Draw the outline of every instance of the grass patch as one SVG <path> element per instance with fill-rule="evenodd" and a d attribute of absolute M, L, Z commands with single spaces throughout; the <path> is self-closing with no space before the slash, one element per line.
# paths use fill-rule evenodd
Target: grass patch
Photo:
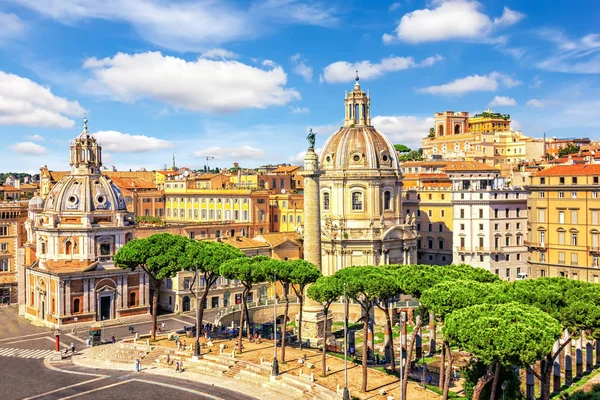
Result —
<path fill-rule="evenodd" d="M 590 374 L 586 375 L 576 382 L 569 387 L 551 396 L 551 399 L 561 399 L 563 395 L 567 394 L 570 395 L 577 391 L 584 385 L 592 378 L 600 373 L 600 368 L 595 368 Z"/>

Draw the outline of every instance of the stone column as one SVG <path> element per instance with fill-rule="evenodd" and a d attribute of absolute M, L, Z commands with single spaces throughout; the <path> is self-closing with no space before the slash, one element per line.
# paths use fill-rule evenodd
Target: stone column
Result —
<path fill-rule="evenodd" d="M 150 278 L 148 275 L 144 274 L 145 278 L 144 291 L 145 296 L 145 300 L 144 305 L 149 305 L 150 295 Z M 156 288 L 156 290 L 160 290 L 160 288 Z"/>
<path fill-rule="evenodd" d="M 553 391 L 555 392 L 559 392 L 560 390 L 561 384 L 560 367 L 560 363 L 559 358 L 561 357 L 557 357 L 554 359 L 553 366 Z M 558 340 L 554 343 L 552 351 L 554 355 L 557 352 L 560 345 L 559 340 Z"/>
<path fill-rule="evenodd" d="M 600 339 L 597 339 L 595 342 L 595 348 L 596 352 L 595 356 L 595 363 L 597 366 L 600 365 Z"/>
<path fill-rule="evenodd" d="M 402 322 L 401 323 L 401 330 L 400 334 L 401 338 L 401 360 L 405 360 L 406 359 L 407 347 L 407 324 L 408 320 L 406 312 L 401 312 L 400 317 Z"/>
<path fill-rule="evenodd" d="M 586 353 L 586 372 L 591 372 L 593 368 L 593 348 L 592 341 L 588 339 L 586 339 L 586 345 L 585 343 Z"/>
<path fill-rule="evenodd" d="M 66 287 L 65 290 L 66 291 L 65 300 L 65 315 L 71 315 L 71 292 L 70 287 L 71 281 L 69 280 L 64 282 Z"/>
<path fill-rule="evenodd" d="M 415 355 L 417 360 L 419 360 L 422 356 L 423 351 L 422 342 L 422 332 L 421 328 L 419 328 L 417 334 L 416 332 L 415 341 Z M 416 316 L 416 321 L 417 325 L 419 325 L 421 320 L 421 316 Z"/>
<path fill-rule="evenodd" d="M 146 292 L 145 287 L 146 289 L 145 280 L 145 273 L 139 273 L 139 278 L 138 276 L 139 282 L 139 304 L 141 305 L 146 304 L 147 300 L 146 296 Z"/>
<path fill-rule="evenodd" d="M 90 281 L 90 308 L 90 312 L 95 313 L 96 313 L 96 297 L 95 282 L 95 278 L 91 278 Z"/>
<path fill-rule="evenodd" d="M 303 236 L 303 258 L 317 266 L 320 270 L 322 269 L 321 258 L 322 247 L 321 242 L 320 192 L 319 178 L 323 173 L 319 168 L 318 161 L 318 157 L 313 148 L 309 148 L 304 159 L 304 170 L 298 174 L 304 177 L 304 213 Z M 330 315 L 326 316 L 322 311 L 322 306 L 317 302 L 305 295 L 305 300 L 303 310 L 302 339 L 315 339 L 319 337 L 319 332 L 323 332 L 326 325 L 331 317 Z M 326 274 L 330 271 L 324 271 Z"/>
<path fill-rule="evenodd" d="M 433 312 L 430 312 L 429 317 L 429 344 L 430 346 L 429 355 L 434 355 L 436 352 L 436 331 L 435 316 Z"/>
<path fill-rule="evenodd" d="M 126 274 L 127 275 L 123 275 L 122 282 L 122 295 L 124 299 L 123 306 L 123 308 L 128 308 L 128 275 Z"/>
<path fill-rule="evenodd" d="M 583 339 L 583 335 L 581 331 L 580 333 L 580 337 L 577 339 L 575 344 L 576 350 L 575 356 L 576 360 L 576 376 L 577 378 L 581 378 L 583 374 L 583 360 L 582 355 Z"/>
<path fill-rule="evenodd" d="M 569 386 L 571 385 L 573 381 L 572 360 L 572 343 L 570 343 L 564 347 L 564 356 L 565 378 L 565 385 Z"/>
<path fill-rule="evenodd" d="M 87 279 L 83 279 L 83 290 L 84 294 L 83 299 L 83 309 L 85 313 L 89 312 L 89 297 L 88 299 L 89 293 L 89 280 Z"/>

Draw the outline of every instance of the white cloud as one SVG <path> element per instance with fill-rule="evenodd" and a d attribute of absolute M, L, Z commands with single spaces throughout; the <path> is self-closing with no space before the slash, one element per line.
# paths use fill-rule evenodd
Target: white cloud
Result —
<path fill-rule="evenodd" d="M 37 134 L 35 134 L 31 135 L 25 136 L 25 138 L 31 141 L 35 141 L 33 142 L 39 141 L 43 141 L 46 139 L 42 136 Z"/>
<path fill-rule="evenodd" d="M 489 106 L 514 106 L 517 104 L 516 100 L 507 96 L 495 96 L 493 100 L 489 103 Z"/>
<path fill-rule="evenodd" d="M 107 0 L 103 1 L 91 0 L 17 0 L 19 4 L 65 24 L 87 23 L 91 19 L 102 19 L 130 24 L 145 40 L 159 46 L 179 51 L 196 51 L 205 49 L 216 44 L 239 40 L 251 39 L 271 29 L 275 23 L 320 26 L 329 26 L 337 23 L 334 9 L 325 7 L 316 2 L 307 5 L 295 0 L 271 0 L 254 3 L 250 6 L 238 5 L 228 1 L 179 1 L 157 0 Z"/>
<path fill-rule="evenodd" d="M 489 41 L 489 37 L 496 28 L 506 27 L 516 23 L 525 15 L 505 7 L 502 16 L 493 20 L 480 11 L 481 5 L 477 1 L 459 0 L 444 0 L 432 2 L 433 8 L 416 10 L 403 15 L 393 34 L 383 34 L 384 43 L 390 43 L 398 40 L 411 43 L 418 43 L 435 41 L 456 40 Z"/>
<path fill-rule="evenodd" d="M 505 6 L 503 12 L 502 17 L 494 19 L 494 26 L 499 27 L 505 27 L 513 25 L 525 18 L 525 14 L 512 10 Z"/>
<path fill-rule="evenodd" d="M 397 9 L 401 8 L 402 4 L 399 2 L 395 2 L 391 4 L 388 9 L 390 12 L 393 11 L 397 10 Z"/>
<path fill-rule="evenodd" d="M 56 128 L 69 128 L 74 126 L 74 121 L 66 116 L 81 116 L 86 112 L 77 101 L 71 101 L 54 95 L 49 88 L 41 85 L 26 78 L 0 71 L 0 125 L 20 125 Z"/>
<path fill-rule="evenodd" d="M 266 108 L 270 106 L 281 106 L 301 97 L 295 89 L 286 88 L 287 76 L 281 66 L 273 65 L 264 69 L 247 65 L 237 61 L 219 61 L 200 58 L 195 61 L 187 61 L 181 58 L 161 55 L 160 51 L 134 54 L 117 53 L 114 57 L 102 59 L 91 58 L 85 61 L 84 67 L 89 69 L 95 77 L 94 81 L 89 82 L 90 87 L 100 87 L 107 91 L 117 99 L 126 102 L 133 102 L 141 98 L 149 98 L 191 111 L 206 113 L 231 112 L 246 108 Z"/>
<path fill-rule="evenodd" d="M 110 130 L 108 131 L 99 131 L 94 133 L 94 136 L 99 139 L 104 150 L 116 153 L 134 153 L 147 152 L 164 149 L 173 148 L 173 144 L 165 140 L 153 137 L 149 137 L 144 135 L 138 135 L 123 133 L 116 131 Z"/>
<path fill-rule="evenodd" d="M 306 155 L 307 151 L 306 150 L 300 152 L 295 155 L 289 157 L 289 161 L 296 164 L 302 164 Z M 319 155 L 322 149 L 320 148 L 315 148 L 315 153 Z"/>
<path fill-rule="evenodd" d="M 296 107 L 291 107 L 291 113 L 300 114 L 307 114 L 309 113 L 309 109 L 308 108 Z"/>
<path fill-rule="evenodd" d="M 10 14 L 4 13 L 0 11 L 0 26 L 2 27 L 0 30 L 0 43 L 4 43 L 21 35 L 25 32 L 26 26 L 20 18 L 14 14 Z"/>
<path fill-rule="evenodd" d="M 225 49 L 219 48 L 215 48 L 202 52 L 201 55 L 202 58 L 213 59 L 237 59 L 238 55 L 234 52 Z"/>
<path fill-rule="evenodd" d="M 542 38 L 554 43 L 556 47 L 555 51 L 549 56 L 545 57 L 535 65 L 540 69 L 554 72 L 584 74 L 600 74 L 600 34 L 589 34 L 576 41 L 571 40 L 560 31 L 550 30 L 540 30 L 539 34 Z"/>
<path fill-rule="evenodd" d="M 473 75 L 462 78 L 455 79 L 454 81 L 441 85 L 427 87 L 418 89 L 418 91 L 424 93 L 448 95 L 459 95 L 470 92 L 485 91 L 496 91 L 500 84 L 510 88 L 520 85 L 522 82 L 514 79 L 507 75 L 496 72 L 493 72 L 487 75 Z"/>
<path fill-rule="evenodd" d="M 373 126 L 387 136 L 396 144 L 403 144 L 411 148 L 417 148 L 421 147 L 422 139 L 428 135 L 430 129 L 434 124 L 434 120 L 432 117 L 422 118 L 414 116 L 376 116 L 372 121 Z"/>
<path fill-rule="evenodd" d="M 527 101 L 526 105 L 529 106 L 537 108 L 543 108 L 546 106 L 545 102 L 542 101 L 537 99 L 529 99 L 531 100 Z"/>
<path fill-rule="evenodd" d="M 303 77 L 306 82 L 310 82 L 312 80 L 313 72 L 313 68 L 305 64 L 307 60 L 301 59 L 301 54 L 297 54 L 293 56 L 292 55 L 291 59 L 293 67 L 293 72 Z"/>
<path fill-rule="evenodd" d="M 533 79 L 532 83 L 530 85 L 531 88 L 539 88 L 542 86 L 543 82 L 539 77 L 540 76 L 535 76 Z"/>
<path fill-rule="evenodd" d="M 11 150 L 14 152 L 27 155 L 41 155 L 47 152 L 44 147 L 32 142 L 19 142 L 11 145 Z"/>
<path fill-rule="evenodd" d="M 359 76 L 363 78 L 376 78 L 386 73 L 404 70 L 411 68 L 428 67 L 444 59 L 441 55 L 435 55 L 425 59 L 419 63 L 414 61 L 413 57 L 399 57 L 393 56 L 381 59 L 379 63 L 372 63 L 368 60 L 351 63 L 344 61 L 335 62 L 325 67 L 322 75 L 325 82 L 334 83 L 348 82 L 353 80 L 355 76 L 356 70 L 358 70 Z"/>
<path fill-rule="evenodd" d="M 248 159 L 253 160 L 263 160 L 266 156 L 266 152 L 260 149 L 247 145 L 236 147 L 221 147 L 217 146 L 211 147 L 195 152 L 194 156 L 201 158 L 208 156 L 212 156 L 216 159 L 235 159 L 241 161 Z"/>

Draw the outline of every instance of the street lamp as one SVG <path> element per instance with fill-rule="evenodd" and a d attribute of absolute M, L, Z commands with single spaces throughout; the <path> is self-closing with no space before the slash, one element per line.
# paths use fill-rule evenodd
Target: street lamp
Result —
<path fill-rule="evenodd" d="M 274 291 L 274 329 L 273 333 L 274 339 L 274 357 L 272 367 L 272 376 L 274 377 L 279 375 L 279 367 L 277 357 L 277 336 L 276 338 L 277 330 L 277 321 L 276 323 L 277 315 L 277 303 L 276 282 L 277 278 L 276 277 L 276 270 L 274 273 L 273 289 Z M 283 330 L 282 335 L 286 333 Z M 285 325 L 285 320 L 284 323 Z"/>
<path fill-rule="evenodd" d="M 402 400 L 405 400 L 404 395 L 403 385 L 404 365 L 404 353 L 402 336 L 402 325 L 404 322 L 404 312 L 401 312 L 400 315 L 399 330 L 400 334 L 399 335 L 400 345 L 399 350 L 400 348 L 400 394 L 399 398 Z"/>
<path fill-rule="evenodd" d="M 196 264 L 195 275 L 196 285 L 195 289 L 196 299 L 196 337 L 194 353 L 194 357 L 200 357 L 201 354 L 200 349 L 199 338 L 200 332 L 199 309 L 198 286 L 199 286 L 198 275 L 198 267 Z"/>
<path fill-rule="evenodd" d="M 350 400 L 350 396 L 348 388 L 347 360 L 347 339 L 348 335 L 347 330 L 347 308 L 346 285 L 345 281 L 343 285 L 344 289 L 344 381 L 343 400 Z"/>

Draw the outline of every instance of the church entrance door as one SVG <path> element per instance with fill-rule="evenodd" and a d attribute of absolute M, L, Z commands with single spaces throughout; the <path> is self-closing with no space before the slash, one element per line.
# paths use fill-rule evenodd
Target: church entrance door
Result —
<path fill-rule="evenodd" d="M 111 297 L 109 296 L 104 296 L 100 297 L 100 316 L 101 320 L 109 320 L 111 316 Z"/>
<path fill-rule="evenodd" d="M 183 312 L 185 312 L 190 311 L 191 305 L 190 297 L 186 296 L 184 296 L 183 299 L 183 303 L 182 308 L 183 306 Z"/>

